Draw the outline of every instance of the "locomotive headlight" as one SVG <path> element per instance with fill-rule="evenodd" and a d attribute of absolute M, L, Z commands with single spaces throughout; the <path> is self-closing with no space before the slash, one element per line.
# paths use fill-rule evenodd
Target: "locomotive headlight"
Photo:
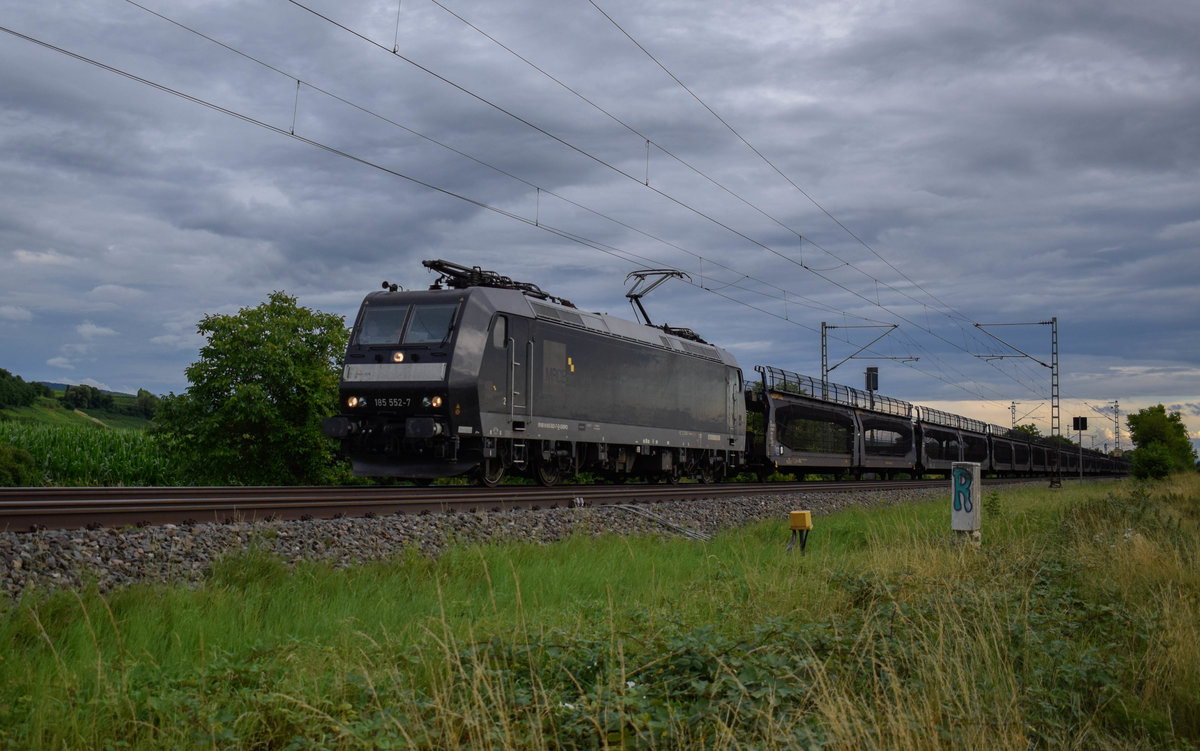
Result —
<path fill-rule="evenodd" d="M 347 406 L 352 409 L 357 407 L 363 400 L 356 396 L 352 396 L 347 399 Z"/>
<path fill-rule="evenodd" d="M 432 407 L 436 408 L 440 408 L 443 403 L 443 397 L 439 395 L 432 398 Z"/>
<path fill-rule="evenodd" d="M 393 352 L 393 362 L 400 363 L 404 361 L 405 357 L 404 352 Z"/>

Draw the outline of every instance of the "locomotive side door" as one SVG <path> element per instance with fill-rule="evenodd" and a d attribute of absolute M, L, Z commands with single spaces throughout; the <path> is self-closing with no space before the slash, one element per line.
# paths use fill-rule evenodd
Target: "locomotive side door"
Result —
<path fill-rule="evenodd" d="M 745 436 L 746 428 L 746 411 L 743 379 L 740 369 L 730 367 L 727 371 L 728 401 L 727 399 L 728 431 L 735 441 Z"/>
<path fill-rule="evenodd" d="M 508 329 L 506 343 L 508 362 L 508 379 L 507 387 L 511 429 L 517 432 L 525 431 L 528 418 L 532 415 L 533 397 L 532 391 L 533 355 L 533 343 L 530 332 L 530 320 L 515 316 L 507 316 Z"/>

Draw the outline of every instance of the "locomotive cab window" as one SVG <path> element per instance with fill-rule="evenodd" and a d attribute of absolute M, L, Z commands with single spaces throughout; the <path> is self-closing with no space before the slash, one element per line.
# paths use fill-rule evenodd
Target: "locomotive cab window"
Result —
<path fill-rule="evenodd" d="M 370 307 L 363 311 L 356 342 L 363 345 L 393 345 L 399 342 L 408 310 L 408 306 L 389 306 L 385 307 Z"/>
<path fill-rule="evenodd" d="M 455 322 L 459 303 L 440 304 L 419 304 L 413 306 L 409 322 L 406 328 L 402 343 L 407 344 L 436 344 L 445 342 L 450 338 Z"/>
<path fill-rule="evenodd" d="M 356 340 L 359 345 L 394 345 L 399 344 L 422 345 L 445 343 L 450 337 L 455 324 L 459 305 L 455 303 L 433 303 L 399 306 L 383 306 L 366 308 L 362 315 Z"/>

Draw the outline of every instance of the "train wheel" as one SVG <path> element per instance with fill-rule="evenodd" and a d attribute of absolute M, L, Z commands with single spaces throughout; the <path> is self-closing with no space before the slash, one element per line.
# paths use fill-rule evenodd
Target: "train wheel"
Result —
<path fill-rule="evenodd" d="M 699 477 L 702 483 L 707 484 L 713 484 L 716 480 L 718 474 L 716 469 L 712 464 L 706 463 L 700 467 Z"/>
<path fill-rule="evenodd" d="M 494 459 L 485 459 L 483 464 L 479 468 L 478 478 L 481 484 L 486 487 L 495 487 L 500 484 L 506 474 L 503 462 L 499 457 Z"/>
<path fill-rule="evenodd" d="M 535 470 L 536 479 L 540 485 L 547 487 L 555 486 L 559 481 L 561 477 L 561 471 L 556 465 L 545 462 L 539 462 Z"/>

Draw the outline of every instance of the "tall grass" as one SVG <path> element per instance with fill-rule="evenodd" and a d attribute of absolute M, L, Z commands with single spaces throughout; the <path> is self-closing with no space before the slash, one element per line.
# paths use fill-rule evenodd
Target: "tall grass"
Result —
<path fill-rule="evenodd" d="M 0 421 L 0 440 L 25 449 L 32 455 L 45 485 L 72 486 L 147 486 L 176 484 L 175 470 L 160 442 L 153 436 L 143 431 L 55 425 L 20 421 Z"/>
<path fill-rule="evenodd" d="M 343 571 L 305 563 L 292 570 L 262 551 L 221 560 L 199 590 L 141 586 L 108 594 L 62 592 L 6 607 L 0 627 L 0 745 L 19 747 L 522 748 L 1060 748 L 1195 747 L 1200 741 L 1200 635 L 1197 624 L 1200 480 L 1191 477 L 1147 489 L 1121 484 L 995 494 L 986 501 L 983 546 L 959 545 L 950 537 L 948 504 L 905 506 L 818 519 L 805 556 L 785 553 L 786 519 L 733 531 L 706 543 L 585 536 L 552 546 L 507 545 L 456 548 L 434 561 L 416 555 Z"/>

